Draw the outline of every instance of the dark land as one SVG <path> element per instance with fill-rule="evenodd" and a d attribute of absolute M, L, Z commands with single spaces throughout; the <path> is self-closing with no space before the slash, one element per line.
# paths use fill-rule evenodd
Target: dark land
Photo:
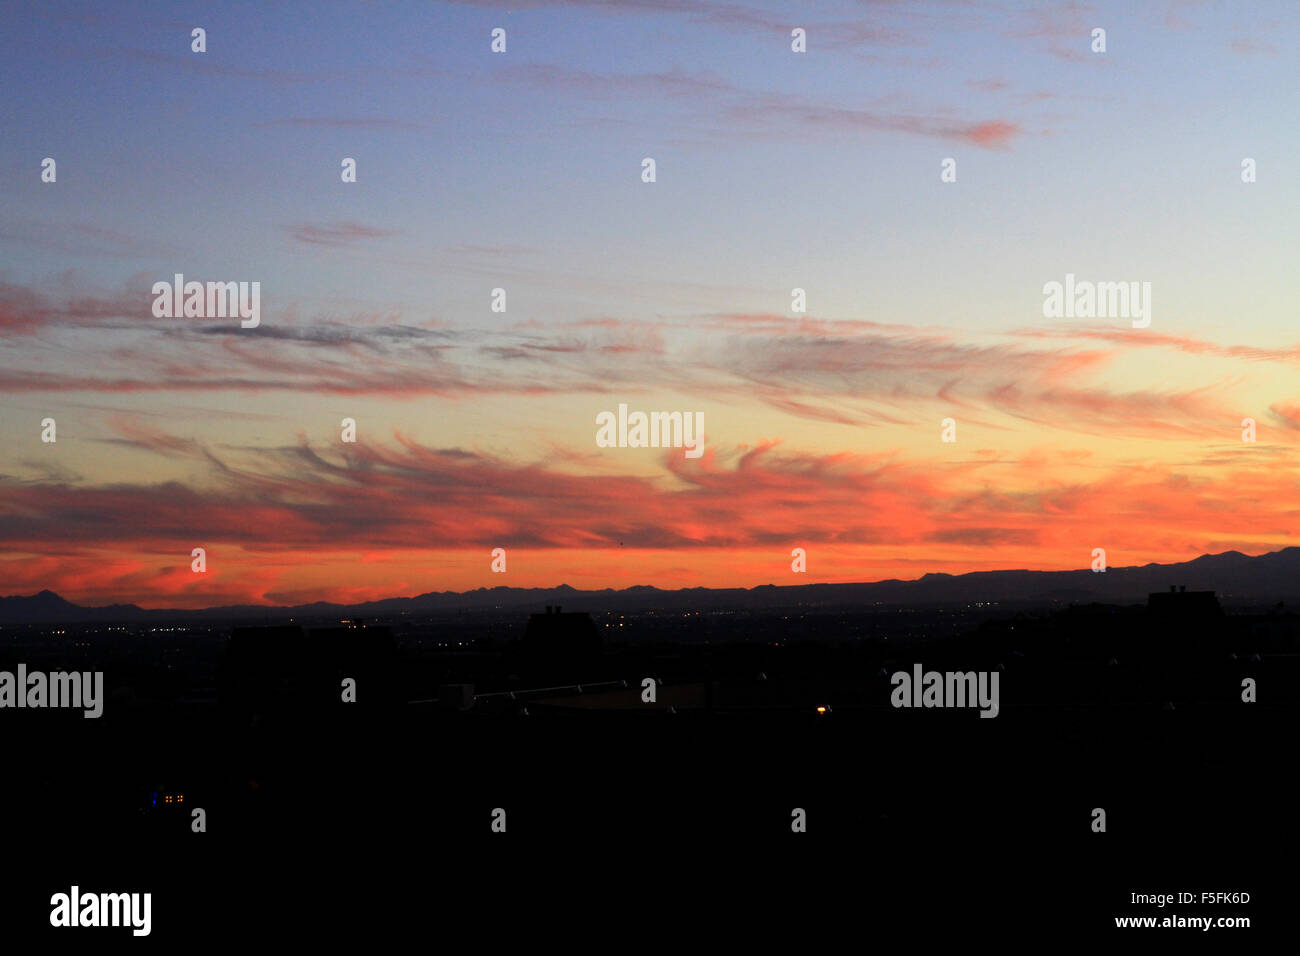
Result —
<path fill-rule="evenodd" d="M 814 923 L 860 912 L 864 931 L 889 923 L 921 938 L 941 924 L 969 927 L 970 937 L 1007 938 L 1036 929 L 1061 937 L 1119 934 L 1113 916 L 1165 914 L 1129 903 L 1130 892 L 1250 891 L 1249 906 L 1179 907 L 1186 915 L 1251 915 L 1257 936 L 1283 925 L 1295 884 L 1295 738 L 1300 691 L 1300 548 L 1255 558 L 1229 554 L 1164 568 L 1059 573 L 1083 578 L 928 576 L 920 582 L 721 591 L 486 591 L 339 607 L 168 612 L 76 608 L 54 595 L 0 599 L 0 669 L 104 671 L 107 697 L 101 719 L 85 720 L 80 711 L 0 710 L 6 771 L 3 806 L 10 860 L 23 860 L 22 912 L 48 912 L 48 897 L 78 879 L 85 888 L 153 891 L 155 936 L 278 924 L 290 935 L 452 918 L 536 905 L 529 931 L 560 932 L 636 900 L 658 918 L 644 933 L 678 933 L 701 907 L 739 920 L 770 919 L 769 907 Z M 917 664 L 936 671 L 998 671 L 1000 714 L 981 720 L 977 709 L 894 709 L 889 675 Z M 191 833 L 191 808 L 206 810 L 207 833 Z M 791 833 L 792 808 L 807 811 L 807 833 Z M 506 809 L 507 833 L 491 832 L 491 812 Z M 343 678 L 357 681 L 356 703 L 341 701 Z M 1091 832 L 1095 807 L 1106 809 L 1107 832 Z M 1244 679 L 1257 682 L 1257 702 L 1242 702 Z M 644 679 L 655 680 L 655 702 L 641 700 Z"/>

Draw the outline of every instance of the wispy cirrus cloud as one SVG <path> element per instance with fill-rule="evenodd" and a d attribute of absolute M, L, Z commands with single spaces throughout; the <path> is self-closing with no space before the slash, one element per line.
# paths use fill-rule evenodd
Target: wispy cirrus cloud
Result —
<path fill-rule="evenodd" d="M 1300 430 L 1300 403 L 1277 403 L 1269 406 L 1269 412 L 1273 419 L 1281 424 L 1286 428 L 1292 430 Z"/>
<path fill-rule="evenodd" d="M 820 104 L 786 94 L 754 95 L 745 101 L 726 107 L 725 114 L 729 120 L 752 132 L 844 132 L 897 132 L 933 138 L 961 141 L 987 149 L 1007 148 L 1024 130 L 1019 123 L 1006 119 L 958 120 L 948 116 L 893 112 Z"/>
<path fill-rule="evenodd" d="M 830 134 L 892 132 L 965 142 L 986 149 L 1006 149 L 1024 129 L 1021 123 L 1004 117 L 956 119 L 943 109 L 901 111 L 814 100 L 802 95 L 742 89 L 713 72 L 674 70 L 640 74 L 596 73 L 555 65 L 524 65 L 503 69 L 496 74 L 497 80 L 525 87 L 551 87 L 596 98 L 651 95 L 667 97 L 688 107 L 699 118 L 693 122 L 701 129 L 715 128 L 715 136 L 743 136 L 786 139 L 815 133 Z"/>
<path fill-rule="evenodd" d="M 1280 52 L 1276 46 L 1264 40 L 1244 37 L 1236 37 L 1231 40 L 1229 46 L 1236 53 L 1246 55 L 1262 55 L 1277 56 Z"/>
<path fill-rule="evenodd" d="M 331 223 L 304 223 L 283 227 L 294 240 L 304 243 L 337 247 L 354 245 L 364 240 L 383 238 L 395 235 L 397 231 L 378 228 L 353 221 L 340 221 Z"/>
<path fill-rule="evenodd" d="M 250 124 L 253 128 L 274 128 L 278 127 L 375 130 L 382 129 L 423 129 L 425 124 L 421 124 L 386 118 L 364 117 L 289 117 L 273 120 L 257 121 Z"/>
<path fill-rule="evenodd" d="M 192 482 L 87 484 L 66 482 L 24 483 L 0 478 L 0 541 L 5 551 L 35 556 L 1 565 L 17 586 L 37 580 L 78 597 L 96 592 L 95 578 L 115 597 L 159 603 L 179 594 L 194 604 L 213 604 L 215 594 L 262 602 L 271 588 L 289 588 L 325 599 L 341 597 L 336 585 L 314 583 L 304 564 L 284 556 L 314 554 L 322 561 L 360 563 L 361 556 L 506 546 L 523 550 L 589 552 L 618 547 L 632 564 L 658 551 L 688 556 L 718 549 L 788 549 L 793 527 L 801 544 L 866 556 L 929 547 L 983 554 L 1081 568 L 1094 542 L 1118 553 L 1137 548 L 1183 557 L 1205 540 L 1277 541 L 1277 514 L 1261 512 L 1255 502 L 1288 493 L 1296 456 L 1258 468 L 1247 455 L 1208 474 L 1123 465 L 1061 477 L 1057 466 L 1078 457 L 1040 454 L 1035 461 L 1006 458 L 992 451 L 942 462 L 909 460 L 890 450 L 873 454 L 788 451 L 775 439 L 751 445 L 712 446 L 699 461 L 666 453 L 658 476 L 583 474 L 578 452 L 542 465 L 463 449 L 428 447 L 398 433 L 388 442 L 331 450 L 310 445 L 214 449 L 119 421 L 124 439 L 160 455 L 188 454 L 207 467 Z M 188 572 L 188 553 L 200 541 L 223 577 L 212 589 Z M 75 578 L 92 554 L 117 575 Z"/>
<path fill-rule="evenodd" d="M 1140 334 L 1122 327 L 1106 328 L 1067 327 L 1052 329 L 1019 329 L 1011 334 L 1025 338 L 1088 340 L 1109 342 L 1129 348 L 1153 348 L 1170 349 L 1189 354 L 1221 356 L 1251 362 L 1263 361 L 1289 363 L 1300 363 L 1300 344 L 1286 347 L 1270 347 L 1239 345 L 1225 345 L 1191 337 L 1142 330 Z"/>
<path fill-rule="evenodd" d="M 400 310 L 353 316 L 289 317 L 293 310 L 272 314 L 255 330 L 215 322 L 152 318 L 144 276 L 136 292 L 52 294 L 13 284 L 0 286 L 0 335 L 19 345 L 40 331 L 42 348 L 16 348 L 0 377 L 0 392 L 19 393 L 288 393 L 386 398 L 605 395 L 616 389 L 694 394 L 737 404 L 759 404 L 796 418 L 852 426 L 895 425 L 930 420 L 944 408 L 994 428 L 1025 421 L 1062 431 L 1171 438 L 1213 434 L 1222 428 L 1223 409 L 1242 407 L 1235 393 L 1252 365 L 1265 361 L 1293 364 L 1300 356 L 1294 348 L 1220 345 L 1187 336 L 1116 329 L 1017 330 L 1008 337 L 973 337 L 957 330 L 858 320 L 728 313 L 634 322 L 607 316 L 550 326 L 530 322 L 496 330 L 405 325 Z M 1106 371 L 1134 345 L 1223 362 L 1222 374 L 1194 386 L 1124 387 Z M 100 358 L 93 369 L 65 363 L 45 348 L 45 339 L 94 327 L 101 340 Z M 316 232 L 325 245 L 375 238 L 384 231 L 345 223 Z"/>
<path fill-rule="evenodd" d="M 1004 36 L 1028 41 L 1036 48 L 1058 58 L 1074 62 L 1083 62 L 1089 59 L 1091 29 L 1101 25 L 1095 22 L 1096 11 L 1090 6 L 1071 0 L 1063 5 L 1036 6 L 1014 12 L 1010 26 L 1004 30 Z"/>

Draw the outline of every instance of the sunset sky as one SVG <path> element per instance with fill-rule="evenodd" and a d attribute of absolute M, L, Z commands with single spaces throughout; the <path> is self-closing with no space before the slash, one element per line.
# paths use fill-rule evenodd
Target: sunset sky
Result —
<path fill-rule="evenodd" d="M 626 0 L 423 3 L 181 3 L 45 3 L 6 8 L 0 62 L 6 104 L 0 155 L 0 595 L 51 589 L 78 603 L 134 602 L 147 607 L 358 600 L 487 586 L 686 587 L 860 581 L 999 568 L 1084 569 L 1100 546 L 1112 566 L 1178 561 L 1231 548 L 1254 554 L 1300 543 L 1300 70 L 1300 7 L 1292 2 L 942 3 Z M 597 447 L 595 415 L 623 403 L 633 410 L 703 412 L 706 452 Z M 261 282 L 261 326 L 242 330 L 237 319 L 153 317 L 153 283 L 185 279 Z M 1079 280 L 1151 282 L 1151 326 L 1121 318 L 1045 319 L 1043 286 L 1073 273 Z M 807 29 L 807 53 L 791 52 L 791 28 Z M 793 547 L 807 549 L 807 574 L 790 571 Z M 191 572 L 192 548 L 207 549 L 208 572 Z M 357 159 L 357 183 L 341 182 L 342 158 Z M 489 51 L 493 27 L 507 30 L 507 52 Z M 192 28 L 206 29 L 207 53 L 191 53 Z M 343 417 L 358 422 L 356 444 L 340 441 Z M 507 549 L 507 573 L 489 571 L 495 547 Z M 1106 53 L 1090 51 L 1092 28 L 1106 29 Z M 957 182 L 940 182 L 941 161 L 956 159 Z M 490 311 L 493 288 L 507 290 L 507 312 Z M 793 288 L 806 289 L 807 313 L 791 312 Z M 641 182 L 642 158 L 655 158 L 657 182 Z M 43 158 L 57 160 L 57 182 L 41 182 Z M 57 443 L 40 440 L 45 417 L 57 420 Z M 957 420 L 957 442 L 939 440 L 946 417 Z M 1257 182 L 1241 182 L 1244 158 L 1257 161 Z M 1257 421 L 1257 442 L 1241 440 L 1245 417 Z"/>

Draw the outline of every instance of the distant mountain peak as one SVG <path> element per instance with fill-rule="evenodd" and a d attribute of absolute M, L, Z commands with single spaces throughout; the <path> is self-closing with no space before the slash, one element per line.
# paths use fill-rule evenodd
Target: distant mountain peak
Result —
<path fill-rule="evenodd" d="M 687 587 L 668 591 L 652 585 L 582 590 L 563 583 L 552 588 L 481 587 L 460 592 L 442 591 L 342 605 L 324 602 L 292 606 L 258 605 L 226 606 L 195 610 L 144 610 L 133 604 L 85 607 L 69 602 L 48 588 L 32 595 L 0 598 L 0 623 L 47 623 L 156 620 L 185 618 L 228 621 L 299 615 L 379 616 L 417 614 L 489 606 L 499 609 L 538 610 L 550 595 L 563 598 L 563 606 L 577 610 L 648 608 L 677 609 L 770 607 L 813 600 L 820 605 L 982 605 L 986 603 L 1044 604 L 1077 601 L 1113 604 L 1145 602 L 1148 594 L 1183 585 L 1188 590 L 1214 590 L 1230 601 L 1274 604 L 1300 601 L 1300 546 L 1252 556 L 1235 550 L 1203 555 L 1180 563 L 1107 568 L 1107 573 L 1089 573 L 1087 568 L 1053 571 L 1004 570 L 961 573 L 929 572 L 916 579 L 850 583 L 774 584 L 727 588 Z"/>

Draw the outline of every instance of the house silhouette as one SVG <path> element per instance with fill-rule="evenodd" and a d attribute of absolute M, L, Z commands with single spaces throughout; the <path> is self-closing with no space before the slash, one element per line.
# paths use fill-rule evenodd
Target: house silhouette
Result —
<path fill-rule="evenodd" d="M 1188 621 L 1202 621 L 1223 617 L 1223 612 L 1215 591 L 1187 591 L 1185 586 L 1176 587 L 1171 585 L 1168 592 L 1154 592 L 1149 594 L 1147 608 L 1150 616 L 1168 619 L 1172 618 Z"/>
<path fill-rule="evenodd" d="M 524 650 L 530 657 L 551 659 L 593 656 L 600 653 L 602 640 L 589 612 L 563 612 L 561 606 L 548 606 L 543 614 L 530 614 L 523 642 Z"/>

